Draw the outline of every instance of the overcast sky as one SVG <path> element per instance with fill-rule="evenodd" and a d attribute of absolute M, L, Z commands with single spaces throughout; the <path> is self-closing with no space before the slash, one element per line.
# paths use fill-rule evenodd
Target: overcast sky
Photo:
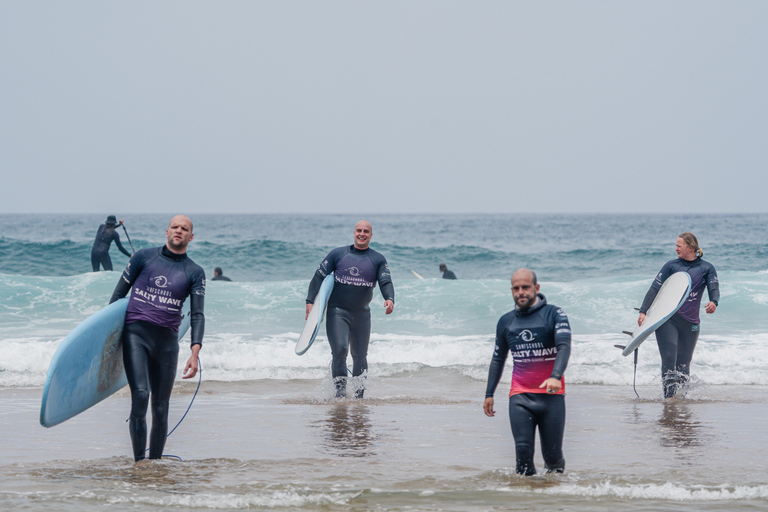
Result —
<path fill-rule="evenodd" d="M 56 1 L 0 0 L 0 212 L 104 213 L 171 212 L 204 213 L 575 212 L 768 212 L 768 1 L 352 1 Z"/>

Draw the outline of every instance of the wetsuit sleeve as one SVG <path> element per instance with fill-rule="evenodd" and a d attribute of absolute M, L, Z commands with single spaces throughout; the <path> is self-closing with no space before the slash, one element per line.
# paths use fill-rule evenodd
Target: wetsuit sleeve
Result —
<path fill-rule="evenodd" d="M 710 267 L 706 277 L 707 283 L 707 287 L 709 300 L 715 303 L 716 305 L 719 304 L 720 295 L 719 288 L 719 283 L 716 271 L 714 266 L 710 265 Z"/>
<path fill-rule="evenodd" d="M 381 293 L 385 300 L 390 300 L 394 303 L 395 296 L 393 282 L 392 284 L 391 276 L 386 259 L 382 255 L 381 260 L 378 266 L 378 275 L 377 277 Z"/>
<path fill-rule="evenodd" d="M 655 278 L 651 286 L 646 295 L 640 308 L 640 313 L 646 314 L 648 310 L 656 297 L 657 294 L 662 285 L 673 272 L 673 268 L 672 263 L 676 260 L 672 260 L 664 265 Z"/>
<path fill-rule="evenodd" d="M 335 249 L 329 253 L 323 261 L 318 267 L 310 283 L 306 300 L 306 304 L 313 304 L 319 290 L 325 277 L 336 269 L 336 265 L 339 259 L 339 249 L 344 249 L 343 247 Z"/>
<path fill-rule="evenodd" d="M 109 302 L 110 304 L 126 296 L 143 268 L 144 264 L 144 260 L 143 255 L 137 255 L 135 254 L 129 261 L 120 278 L 114 290 L 111 298 Z"/>
<path fill-rule="evenodd" d="M 131 254 L 124 248 L 120 241 L 120 239 L 118 234 L 115 230 L 115 232 L 113 232 L 113 239 L 115 243 L 117 248 L 124 254 L 130 258 Z"/>
<path fill-rule="evenodd" d="M 485 398 L 493 397 L 493 396 L 503 373 L 504 367 L 509 350 L 509 346 L 505 336 L 506 332 L 504 318 L 503 316 L 497 324 L 494 354 L 491 361 L 489 371 L 488 380 Z"/>
<path fill-rule="evenodd" d="M 201 346 L 204 333 L 205 324 L 204 309 L 204 295 L 200 295 L 193 293 L 190 297 L 191 342 L 190 346 L 197 344 Z"/>
<path fill-rule="evenodd" d="M 557 351 L 553 369 L 550 377 L 556 379 L 561 379 L 566 369 L 570 354 L 571 348 L 571 330 L 567 316 L 563 310 L 558 308 L 556 313 L 555 322 L 555 344 Z"/>
<path fill-rule="evenodd" d="M 646 313 L 655 299 L 658 293 L 658 289 L 651 286 L 646 295 L 641 306 L 639 311 L 644 314 Z"/>
<path fill-rule="evenodd" d="M 195 271 L 188 276 L 192 284 L 190 291 L 190 316 L 191 346 L 196 344 L 202 345 L 205 324 L 204 309 L 204 300 L 206 283 L 205 274 L 202 268 L 196 266 Z"/>

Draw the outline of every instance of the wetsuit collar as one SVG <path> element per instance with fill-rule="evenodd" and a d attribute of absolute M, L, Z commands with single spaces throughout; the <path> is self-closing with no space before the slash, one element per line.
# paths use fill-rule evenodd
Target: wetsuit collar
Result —
<path fill-rule="evenodd" d="M 172 260 L 177 262 L 187 260 L 187 253 L 179 254 L 174 253 L 168 249 L 166 245 L 162 245 L 161 254 L 165 257 Z"/>
<path fill-rule="evenodd" d="M 516 306 L 514 311 L 518 315 L 527 315 L 537 311 L 546 305 L 547 303 L 546 297 L 540 293 L 538 295 L 538 302 L 533 307 L 525 309 L 521 309 Z"/>
<path fill-rule="evenodd" d="M 689 261 L 682 258 L 679 258 L 680 261 L 687 266 L 693 266 L 698 265 L 701 261 L 701 256 L 697 256 L 694 260 Z"/>
<path fill-rule="evenodd" d="M 367 247 L 367 248 L 363 250 L 356 248 L 356 247 L 353 243 L 350 247 L 350 252 L 360 254 L 366 254 L 370 248 L 371 247 Z"/>

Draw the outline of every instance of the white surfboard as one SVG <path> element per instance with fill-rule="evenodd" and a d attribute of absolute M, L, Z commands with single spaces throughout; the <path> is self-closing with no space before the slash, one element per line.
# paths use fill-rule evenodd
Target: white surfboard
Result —
<path fill-rule="evenodd" d="M 411 271 L 415 276 L 416 277 L 419 279 L 424 279 L 423 277 L 414 270 L 411 270 Z"/>
<path fill-rule="evenodd" d="M 636 328 L 632 334 L 632 341 L 623 349 L 622 356 L 628 356 L 659 327 L 671 317 L 685 302 L 690 292 L 691 286 L 691 279 L 689 274 L 681 271 L 670 276 L 662 285 L 647 312 L 643 323 Z"/>
<path fill-rule="evenodd" d="M 319 331 L 320 325 L 323 321 L 328 300 L 333 289 L 334 283 L 334 277 L 332 272 L 325 278 L 315 299 L 313 307 L 309 314 L 304 327 L 295 348 L 295 352 L 298 356 L 304 354 L 310 347 L 314 341 Z"/>

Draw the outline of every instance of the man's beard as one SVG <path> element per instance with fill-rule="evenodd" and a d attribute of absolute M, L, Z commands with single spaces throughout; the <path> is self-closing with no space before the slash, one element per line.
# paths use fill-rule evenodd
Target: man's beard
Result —
<path fill-rule="evenodd" d="M 525 305 L 521 305 L 516 299 L 515 301 L 516 307 L 520 310 L 528 310 L 532 306 L 536 299 L 535 295 L 534 297 L 533 297 L 526 301 Z"/>

